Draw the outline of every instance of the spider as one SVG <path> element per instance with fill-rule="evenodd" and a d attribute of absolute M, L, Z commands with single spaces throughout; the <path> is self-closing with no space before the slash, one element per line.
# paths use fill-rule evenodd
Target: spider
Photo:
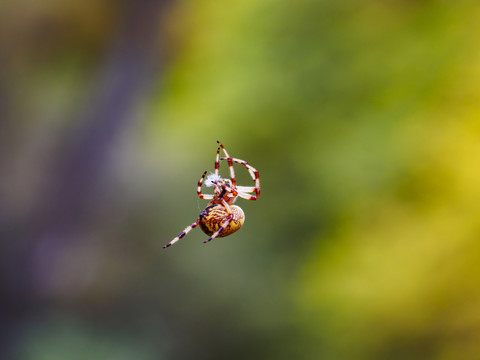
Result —
<path fill-rule="evenodd" d="M 230 157 L 223 145 L 217 140 L 219 146 L 217 150 L 215 165 L 215 171 L 206 177 L 207 171 L 205 171 L 198 182 L 197 193 L 200 198 L 211 200 L 207 206 L 200 214 L 198 219 L 193 223 L 185 228 L 180 234 L 162 248 L 169 247 L 188 234 L 191 230 L 199 225 L 204 233 L 211 237 L 203 242 L 207 243 L 214 239 L 227 236 L 235 232 L 240 229 L 244 222 L 245 218 L 244 212 L 240 207 L 233 204 L 238 197 L 248 200 L 257 200 L 260 193 L 260 183 L 258 171 L 246 162 L 246 161 Z M 255 186 L 237 186 L 236 181 L 233 163 L 244 165 L 255 183 Z M 219 166 L 221 161 L 227 161 L 229 166 L 230 178 L 226 180 L 219 175 Z M 208 187 L 213 187 L 214 194 L 206 194 L 202 193 L 202 184 Z M 220 157 L 220 148 L 224 151 L 225 157 Z"/>

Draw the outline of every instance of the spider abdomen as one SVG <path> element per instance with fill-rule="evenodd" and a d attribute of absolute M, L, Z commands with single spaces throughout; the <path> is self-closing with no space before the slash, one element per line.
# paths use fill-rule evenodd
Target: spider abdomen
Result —
<path fill-rule="evenodd" d="M 229 218 L 229 214 L 224 206 L 220 204 L 212 204 L 205 208 L 201 213 L 199 219 L 200 220 L 199 224 L 203 232 L 209 236 L 215 233 Z M 226 225 L 224 229 L 219 233 L 217 237 L 225 237 L 239 230 L 244 223 L 245 217 L 243 210 L 239 207 L 235 205 L 229 205 L 233 215 L 232 221 Z"/>

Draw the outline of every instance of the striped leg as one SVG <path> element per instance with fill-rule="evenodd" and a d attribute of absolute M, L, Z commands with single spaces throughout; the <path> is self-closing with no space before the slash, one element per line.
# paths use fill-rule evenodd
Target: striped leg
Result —
<path fill-rule="evenodd" d="M 223 222 L 219 228 L 211 237 L 204 241 L 204 243 L 208 243 L 219 235 L 223 229 L 229 225 L 232 220 L 233 222 L 233 216 L 234 216 L 229 205 L 228 204 L 224 199 L 222 199 L 222 203 L 225 208 L 226 209 L 228 214 L 229 214 L 227 220 Z"/>
<path fill-rule="evenodd" d="M 233 197 L 235 197 L 239 194 L 238 193 L 236 190 L 229 186 L 224 184 L 220 184 L 219 186 L 223 189 L 224 189 L 224 192 L 229 194 Z M 228 207 L 228 203 L 227 205 L 224 200 L 222 200 L 227 208 L 229 213 L 230 213 L 230 211 Z"/>
<path fill-rule="evenodd" d="M 170 242 L 166 245 L 162 247 L 165 248 L 166 248 L 172 245 L 182 238 L 187 234 L 194 228 L 199 225 L 200 219 L 197 220 L 197 221 L 193 223 L 183 230 L 183 232 L 182 232 Z"/>
<path fill-rule="evenodd" d="M 233 214 L 230 214 L 227 220 L 224 222 L 222 224 L 216 232 L 209 238 L 202 243 L 207 243 L 214 239 L 220 234 L 223 229 L 229 225 L 232 220 L 233 222 Z"/>
<path fill-rule="evenodd" d="M 207 171 L 205 171 L 202 176 L 198 182 L 197 191 L 198 196 L 202 199 L 213 199 L 215 195 L 213 194 L 203 194 L 202 191 L 202 184 L 207 173 Z"/>
<path fill-rule="evenodd" d="M 245 161 L 240 159 L 223 157 L 219 159 L 222 160 L 220 161 L 225 160 L 229 161 L 229 163 L 233 161 L 234 162 L 245 166 L 255 183 L 255 187 L 253 188 L 252 192 L 256 192 L 254 196 L 247 197 L 241 196 L 241 197 L 246 199 L 249 200 L 255 200 L 259 197 L 260 191 L 260 185 L 259 174 L 257 170 L 250 165 Z M 244 191 L 246 190 L 242 191 L 240 192 L 246 192 Z M 243 188 L 247 188 L 249 187 L 245 187 Z"/>
<path fill-rule="evenodd" d="M 242 192 L 255 192 L 256 187 L 254 186 L 238 186 L 236 187 L 237 191 Z"/>
<path fill-rule="evenodd" d="M 220 146 L 224 152 L 226 157 L 221 159 L 226 159 L 228 160 L 230 175 L 232 186 L 234 186 L 236 185 L 236 181 L 234 169 L 232 159 L 228 154 L 226 150 L 222 144 L 217 140 L 217 142 Z M 217 153 L 217 162 L 218 160 L 218 151 Z"/>
<path fill-rule="evenodd" d="M 215 169 L 214 174 L 218 177 L 220 178 L 219 172 L 220 158 L 220 148 L 221 147 L 217 148 L 217 151 L 215 165 Z M 218 188 L 216 184 L 214 186 L 214 192 L 216 193 L 218 192 Z M 218 141 L 217 142 L 221 145 Z"/>
<path fill-rule="evenodd" d="M 254 195 L 247 193 L 242 192 L 238 192 L 237 195 L 238 196 L 241 198 L 248 200 L 256 200 L 258 197 L 258 195 Z"/>
<path fill-rule="evenodd" d="M 220 148 L 221 147 L 217 148 L 217 151 L 215 165 L 215 175 L 219 176 L 219 162 L 220 152 Z"/>

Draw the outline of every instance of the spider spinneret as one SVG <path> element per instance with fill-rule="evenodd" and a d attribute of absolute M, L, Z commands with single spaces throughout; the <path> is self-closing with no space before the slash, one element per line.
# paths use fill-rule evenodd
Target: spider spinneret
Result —
<path fill-rule="evenodd" d="M 243 210 L 239 207 L 233 204 L 238 197 L 248 200 L 257 200 L 260 193 L 260 183 L 258 171 L 246 162 L 246 161 L 230 157 L 222 144 L 218 141 L 219 146 L 216 153 L 215 172 L 206 177 L 207 171 L 205 171 L 198 182 L 197 193 L 200 198 L 211 200 L 207 206 L 201 213 L 198 219 L 189 226 L 169 243 L 162 247 L 167 248 L 185 236 L 186 234 L 199 225 L 204 233 L 211 237 L 204 241 L 204 244 L 218 237 L 225 237 L 239 230 L 244 223 L 245 217 Z M 246 167 L 256 186 L 240 186 L 236 185 L 236 181 L 233 163 L 241 164 Z M 227 161 L 229 166 L 230 178 L 226 180 L 219 175 L 219 166 L 221 161 Z M 202 193 L 202 184 L 208 187 L 213 187 L 214 194 L 206 194 Z M 220 148 L 224 151 L 225 157 L 220 157 Z"/>

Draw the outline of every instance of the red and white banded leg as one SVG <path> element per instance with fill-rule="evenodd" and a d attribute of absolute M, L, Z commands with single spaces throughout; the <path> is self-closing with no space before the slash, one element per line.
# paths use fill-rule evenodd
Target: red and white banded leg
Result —
<path fill-rule="evenodd" d="M 236 181 L 234 169 L 232 159 L 228 154 L 228 153 L 222 144 L 217 140 L 217 142 L 220 146 L 224 152 L 226 157 L 221 159 L 227 159 L 229 167 L 231 182 L 232 182 L 232 186 L 234 186 L 236 185 Z M 218 158 L 218 152 L 217 154 L 217 160 Z"/>
<path fill-rule="evenodd" d="M 164 246 L 162 247 L 165 248 L 166 248 L 172 245 L 189 233 L 192 229 L 198 226 L 200 221 L 200 217 L 196 222 L 193 223 L 187 227 L 176 237 L 170 242 Z"/>
<path fill-rule="evenodd" d="M 197 192 L 198 196 L 202 199 L 209 199 L 209 200 L 213 199 L 215 195 L 213 194 L 203 194 L 202 191 L 202 184 L 207 173 L 207 171 L 205 171 L 198 182 L 197 187 Z M 215 190 L 217 185 L 215 183 Z"/>
<path fill-rule="evenodd" d="M 247 169 L 250 175 L 255 183 L 255 187 L 253 188 L 252 192 L 256 192 L 254 196 L 250 196 L 250 198 L 245 197 L 241 197 L 250 200 L 255 200 L 259 197 L 260 191 L 260 184 L 259 175 L 258 171 L 245 161 L 240 159 L 234 158 L 227 158 L 223 157 L 219 159 L 222 160 L 220 161 L 225 160 L 229 161 L 229 163 L 233 161 L 234 162 L 245 166 Z M 240 192 L 244 192 L 246 191 L 242 191 Z M 251 187 L 246 187 L 249 188 Z"/>
<path fill-rule="evenodd" d="M 219 164 L 220 152 L 220 148 L 221 147 L 217 148 L 216 158 L 215 165 L 215 175 L 219 176 Z"/>

